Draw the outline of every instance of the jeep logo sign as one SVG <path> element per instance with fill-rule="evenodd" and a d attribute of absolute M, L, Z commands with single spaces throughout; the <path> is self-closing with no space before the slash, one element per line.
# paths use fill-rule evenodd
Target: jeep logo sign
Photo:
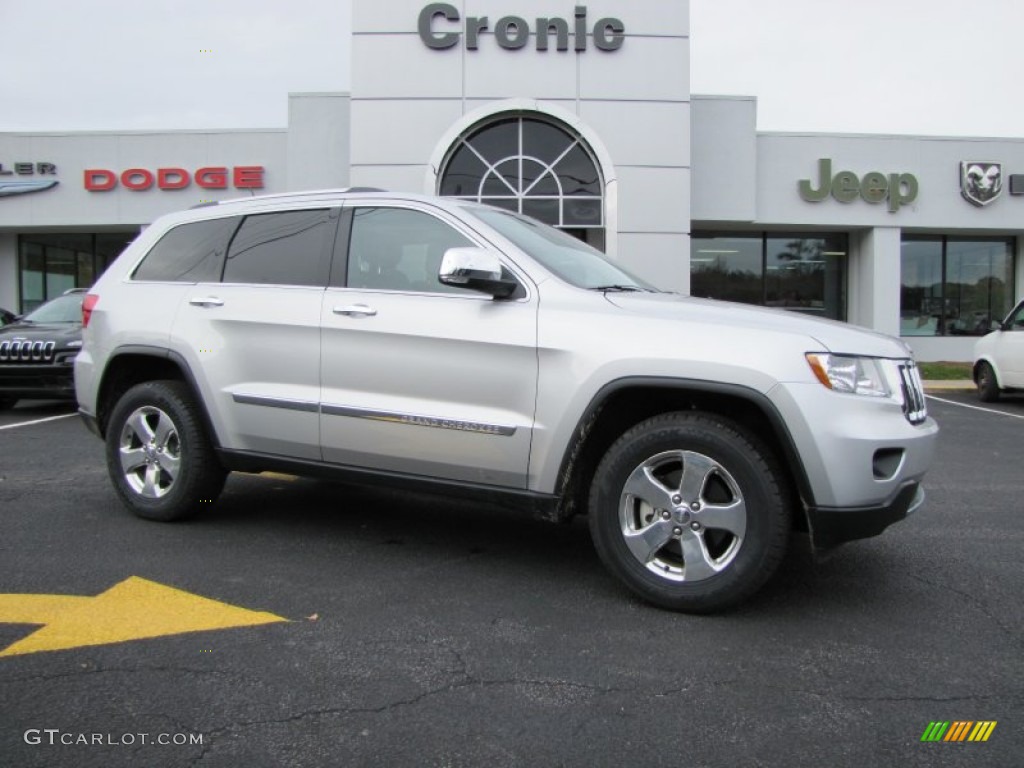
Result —
<path fill-rule="evenodd" d="M 902 205 L 913 202 L 918 195 L 919 185 L 916 177 L 909 173 L 892 173 L 888 175 L 875 171 L 867 173 L 861 178 L 851 171 L 841 171 L 832 176 L 832 159 L 824 158 L 818 160 L 819 178 L 817 189 L 813 187 L 810 179 L 800 180 L 798 184 L 800 196 L 807 202 L 821 202 L 830 195 L 839 202 L 848 203 L 854 201 L 858 196 L 866 202 L 875 204 L 888 200 L 888 210 L 893 213 L 897 212 Z"/>
<path fill-rule="evenodd" d="M 467 50 L 478 50 L 480 34 L 491 31 L 498 45 L 505 50 L 517 50 L 526 47 L 531 35 L 531 26 L 525 18 L 513 15 L 500 17 L 491 27 L 488 16 L 466 18 L 464 28 L 465 46 Z M 448 49 L 457 45 L 464 33 L 451 27 L 461 21 L 458 9 L 450 3 L 430 3 L 420 12 L 418 20 L 418 33 L 424 44 L 433 49 Z M 536 18 L 535 34 L 537 51 L 549 51 L 550 39 L 554 35 L 556 51 L 569 50 L 570 23 L 563 18 Z M 607 17 L 598 20 L 591 29 L 595 46 L 601 51 L 615 51 L 622 47 L 626 29 L 620 19 Z M 573 25 L 574 51 L 583 53 L 587 48 L 588 27 L 586 6 L 575 6 Z"/>

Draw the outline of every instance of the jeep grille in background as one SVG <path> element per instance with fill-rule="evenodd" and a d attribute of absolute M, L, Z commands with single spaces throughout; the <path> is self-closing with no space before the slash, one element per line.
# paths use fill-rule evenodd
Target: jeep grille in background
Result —
<path fill-rule="evenodd" d="M 911 424 L 919 424 L 925 421 L 927 414 L 926 402 L 919 372 L 914 362 L 910 362 L 899 364 L 899 369 L 903 399 L 903 410 L 906 417 Z"/>
<path fill-rule="evenodd" d="M 14 340 L 0 342 L 0 363 L 46 363 L 54 361 L 55 341 L 49 341 L 16 339 Z"/>

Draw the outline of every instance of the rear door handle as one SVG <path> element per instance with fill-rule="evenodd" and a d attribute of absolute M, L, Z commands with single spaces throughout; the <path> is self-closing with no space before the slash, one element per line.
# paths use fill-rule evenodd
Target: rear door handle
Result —
<path fill-rule="evenodd" d="M 353 304 L 355 305 L 337 306 L 333 308 L 333 313 L 339 315 L 359 317 L 371 317 L 377 315 L 377 310 L 365 304 Z"/>
<path fill-rule="evenodd" d="M 216 297 L 198 297 L 190 299 L 189 303 L 194 306 L 211 307 L 218 307 L 223 306 L 224 301 Z"/>

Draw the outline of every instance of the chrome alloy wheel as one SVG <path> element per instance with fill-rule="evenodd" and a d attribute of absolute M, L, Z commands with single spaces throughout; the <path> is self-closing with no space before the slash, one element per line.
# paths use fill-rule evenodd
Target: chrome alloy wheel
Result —
<path fill-rule="evenodd" d="M 713 458 L 698 452 L 681 450 L 662 452 L 647 459 L 633 470 L 623 486 L 619 503 L 619 516 L 622 536 L 632 556 L 654 574 L 673 582 L 697 582 L 713 577 L 728 567 L 736 557 L 743 543 L 747 525 L 747 510 L 745 500 L 737 482 L 725 467 Z"/>
<path fill-rule="evenodd" d="M 179 473 L 181 462 L 181 444 L 176 425 L 164 411 L 154 406 L 142 406 L 133 411 L 124 424 L 120 440 L 120 461 L 125 480 L 130 488 L 143 497 L 154 499 L 161 498 L 171 490 Z"/>

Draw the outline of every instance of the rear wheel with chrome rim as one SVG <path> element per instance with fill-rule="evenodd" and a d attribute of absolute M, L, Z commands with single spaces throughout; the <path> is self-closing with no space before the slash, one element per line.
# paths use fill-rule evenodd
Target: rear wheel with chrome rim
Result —
<path fill-rule="evenodd" d="M 784 554 L 789 533 L 791 511 L 786 486 L 772 454 L 753 436 L 734 423 L 712 414 L 681 412 L 661 415 L 634 426 L 609 449 L 595 474 L 590 497 L 590 528 L 598 554 L 612 573 L 643 598 L 667 609 L 706 614 L 731 607 L 754 593 L 774 573 Z"/>
<path fill-rule="evenodd" d="M 106 432 L 106 447 L 108 470 L 116 491 L 124 504 L 137 515 L 150 520 L 169 521 L 185 518 L 212 504 L 222 489 L 227 474 L 219 463 L 201 421 L 195 401 L 187 385 L 178 381 L 154 381 L 135 385 L 122 396 L 113 410 Z"/>

